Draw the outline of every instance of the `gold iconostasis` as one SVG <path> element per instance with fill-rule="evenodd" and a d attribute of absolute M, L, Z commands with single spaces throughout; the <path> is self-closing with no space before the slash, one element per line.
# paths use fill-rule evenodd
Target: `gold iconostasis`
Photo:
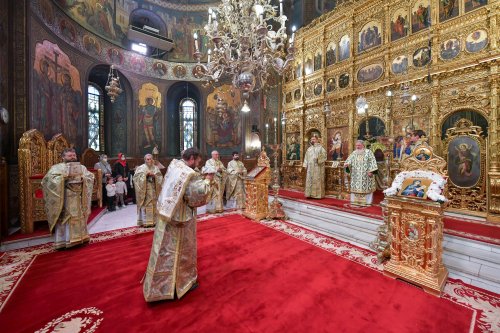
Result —
<path fill-rule="evenodd" d="M 450 205 L 448 209 L 486 217 L 492 221 L 500 220 L 500 173 L 497 149 L 498 87 L 498 42 L 499 2 L 467 0 L 449 2 L 434 0 L 394 1 L 360 0 L 339 4 L 336 9 L 318 18 L 295 33 L 296 57 L 294 65 L 286 74 L 282 94 L 286 122 L 282 138 L 285 151 L 283 158 L 285 187 L 299 189 L 304 188 L 304 173 L 300 166 L 310 137 L 317 134 L 328 153 L 327 172 L 327 193 L 345 197 L 347 189 L 346 175 L 342 172 L 342 162 L 352 150 L 356 139 L 369 139 L 381 171 L 379 187 L 387 186 L 399 169 L 399 163 L 408 145 L 411 130 L 420 129 L 426 133 L 428 142 L 448 163 Z M 364 109 L 356 105 L 360 97 L 366 101 Z"/>

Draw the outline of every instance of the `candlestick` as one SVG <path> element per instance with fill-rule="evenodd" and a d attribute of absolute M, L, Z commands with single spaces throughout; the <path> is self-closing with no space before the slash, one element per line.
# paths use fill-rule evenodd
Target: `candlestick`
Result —
<path fill-rule="evenodd" d="M 212 14 L 213 12 L 211 8 L 209 8 L 208 13 L 208 25 L 212 24 L 211 23 L 212 18 Z"/>
<path fill-rule="evenodd" d="M 274 117 L 274 144 L 277 144 L 277 119 L 278 118 Z"/>
<path fill-rule="evenodd" d="M 268 138 L 269 124 L 267 123 L 265 124 L 266 130 L 265 144 L 266 144 L 270 143 L 268 142 Z"/>
<path fill-rule="evenodd" d="M 281 0 L 279 1 L 280 11 L 280 16 L 283 16 L 283 0 Z"/>
<path fill-rule="evenodd" d="M 195 51 L 198 52 L 199 50 L 198 38 L 198 34 L 195 32 L 193 36 L 194 37 L 195 47 Z"/>
<path fill-rule="evenodd" d="M 211 51 L 212 53 L 211 49 L 208 49 L 207 53 L 208 57 L 207 62 L 210 63 L 211 55 Z"/>

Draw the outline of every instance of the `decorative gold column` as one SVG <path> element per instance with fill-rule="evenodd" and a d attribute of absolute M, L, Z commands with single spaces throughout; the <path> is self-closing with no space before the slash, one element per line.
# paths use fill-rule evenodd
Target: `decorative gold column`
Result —
<path fill-rule="evenodd" d="M 439 117 L 439 99 L 440 91 L 439 78 L 433 78 L 432 89 L 432 94 L 431 117 L 431 133 L 428 133 L 430 141 L 429 144 L 434 147 L 437 151 L 437 153 L 441 154 L 440 136 Z"/>
<path fill-rule="evenodd" d="M 488 174 L 489 184 L 488 207 L 488 213 L 487 218 L 489 221 L 500 222 L 500 170 L 498 158 L 498 79 L 499 75 L 498 70 L 498 64 L 493 64 L 490 69 L 490 79 L 491 91 L 490 100 L 491 110 L 489 124 L 490 122 L 489 135 L 489 156 L 490 166 Z"/>

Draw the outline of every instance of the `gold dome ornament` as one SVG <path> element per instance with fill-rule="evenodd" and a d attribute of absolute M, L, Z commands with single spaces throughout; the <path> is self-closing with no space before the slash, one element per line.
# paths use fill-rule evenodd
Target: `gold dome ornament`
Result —
<path fill-rule="evenodd" d="M 9 121 L 9 113 L 7 109 L 3 107 L 0 107 L 0 120 L 5 124 L 7 124 Z"/>

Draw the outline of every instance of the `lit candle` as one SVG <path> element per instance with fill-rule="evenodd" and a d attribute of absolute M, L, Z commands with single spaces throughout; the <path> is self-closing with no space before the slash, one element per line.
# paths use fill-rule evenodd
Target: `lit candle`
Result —
<path fill-rule="evenodd" d="M 265 140 L 266 144 L 270 143 L 268 141 L 268 136 L 269 124 L 267 123 L 265 124 L 266 130 L 266 135 Z"/>
<path fill-rule="evenodd" d="M 195 44 L 195 49 L 197 53 L 199 49 L 198 38 L 198 34 L 195 32 L 193 36 Z"/>
<path fill-rule="evenodd" d="M 292 30 L 291 43 L 295 42 L 294 41 L 294 39 L 296 28 L 295 26 L 292 26 Z"/>
<path fill-rule="evenodd" d="M 208 25 L 212 24 L 211 23 L 212 15 L 213 10 L 212 12 L 212 8 L 209 8 L 208 13 Z"/>
<path fill-rule="evenodd" d="M 277 125 L 277 119 L 278 118 L 274 117 L 274 143 L 277 144 L 277 130 L 278 132 Z"/>
<path fill-rule="evenodd" d="M 280 0 L 279 2 L 280 6 L 279 4 L 280 8 L 280 16 L 283 16 L 283 0 Z"/>
<path fill-rule="evenodd" d="M 208 49 L 207 53 L 208 55 L 207 62 L 210 63 L 211 55 L 211 51 L 212 53 L 211 49 Z"/>

